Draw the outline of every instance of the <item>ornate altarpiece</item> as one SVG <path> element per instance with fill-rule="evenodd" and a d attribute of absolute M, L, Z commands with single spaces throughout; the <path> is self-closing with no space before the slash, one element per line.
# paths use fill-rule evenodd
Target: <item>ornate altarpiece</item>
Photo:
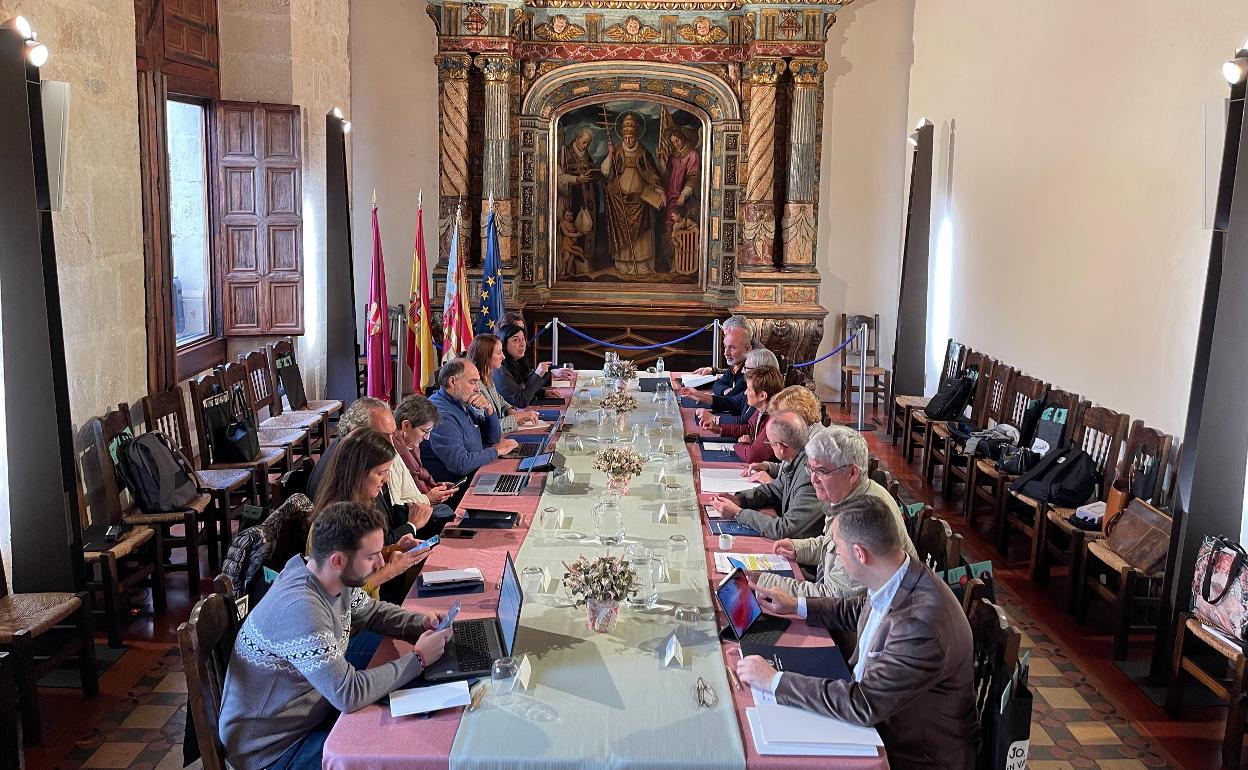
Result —
<path fill-rule="evenodd" d="M 441 255 L 435 274 L 435 297 L 442 294 L 453 220 L 460 215 L 460 246 L 470 266 L 480 264 L 481 237 L 485 209 L 494 199 L 510 307 L 523 307 L 530 322 L 555 316 L 614 340 L 641 342 L 667 339 L 735 311 L 754 319 L 766 345 L 796 361 L 813 357 L 822 336 L 826 310 L 819 305 L 815 258 L 825 39 L 841 3 L 716 0 L 513 0 L 491 3 L 432 0 L 427 10 L 438 31 Z"/>

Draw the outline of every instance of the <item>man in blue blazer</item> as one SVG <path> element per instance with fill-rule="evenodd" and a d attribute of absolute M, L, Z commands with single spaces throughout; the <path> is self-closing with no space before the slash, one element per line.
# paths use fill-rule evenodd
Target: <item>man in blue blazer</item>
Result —
<path fill-rule="evenodd" d="M 439 388 L 430 398 L 442 418 L 426 441 L 420 445 L 421 463 L 437 481 L 455 481 L 473 474 L 481 467 L 514 450 L 518 445 L 514 439 L 503 438 L 499 419 L 491 403 L 478 391 L 481 379 L 478 369 L 468 358 L 453 358 L 443 365 L 437 372 Z"/>

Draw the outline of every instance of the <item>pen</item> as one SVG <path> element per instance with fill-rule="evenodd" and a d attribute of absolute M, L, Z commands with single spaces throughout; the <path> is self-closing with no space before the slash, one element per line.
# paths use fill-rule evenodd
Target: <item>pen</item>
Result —
<path fill-rule="evenodd" d="M 735 671 L 729 666 L 725 665 L 726 670 L 733 687 L 735 690 L 740 691 L 742 687 L 741 683 Z"/>

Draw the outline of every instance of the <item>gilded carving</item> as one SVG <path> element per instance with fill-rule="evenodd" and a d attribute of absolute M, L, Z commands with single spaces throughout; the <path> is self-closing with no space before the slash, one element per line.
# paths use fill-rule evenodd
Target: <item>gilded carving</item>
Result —
<path fill-rule="evenodd" d="M 462 20 L 462 26 L 470 35 L 478 35 L 489 23 L 482 10 L 484 6 L 480 4 L 472 3 L 467 5 L 467 11 Z"/>
<path fill-rule="evenodd" d="M 743 287 L 743 300 L 747 303 L 766 304 L 775 303 L 777 299 L 776 287 L 771 285 L 748 285 Z"/>
<path fill-rule="evenodd" d="M 660 33 L 656 28 L 645 24 L 636 16 L 628 16 L 624 22 L 611 25 L 606 28 L 605 35 L 609 39 L 616 42 L 628 42 L 635 43 L 652 42 L 660 38 Z"/>
<path fill-rule="evenodd" d="M 778 29 L 787 39 L 791 39 L 803 29 L 799 20 L 799 13 L 795 10 L 787 9 L 781 11 L 781 17 Z"/>
<path fill-rule="evenodd" d="M 729 36 L 726 29 L 714 25 L 707 16 L 697 16 L 692 24 L 686 24 L 678 27 L 678 34 L 685 40 L 692 43 L 705 44 L 713 44 L 722 42 Z"/>
<path fill-rule="evenodd" d="M 747 202 L 744 206 L 744 215 L 742 225 L 742 234 L 744 241 L 743 263 L 758 268 L 773 268 L 774 242 L 776 227 L 773 204 L 768 202 Z"/>
<path fill-rule="evenodd" d="M 514 68 L 514 62 L 511 57 L 501 54 L 482 54 L 477 57 L 476 66 L 482 71 L 487 82 L 496 82 L 507 83 Z"/>
<path fill-rule="evenodd" d="M 785 63 L 783 59 L 776 57 L 756 57 L 747 64 L 746 76 L 753 85 L 775 86 L 785 67 Z"/>
<path fill-rule="evenodd" d="M 460 53 L 452 53 L 448 54 L 442 54 L 435 57 L 435 62 L 438 68 L 440 78 L 444 80 L 466 80 L 471 63 L 471 58 L 468 54 Z"/>
<path fill-rule="evenodd" d="M 571 22 L 565 14 L 557 14 L 548 22 L 544 22 L 535 28 L 535 34 L 543 40 L 561 42 L 576 40 L 584 36 L 586 30 L 582 27 Z"/>
<path fill-rule="evenodd" d="M 817 287 L 813 286 L 804 286 L 786 285 L 781 287 L 781 301 L 786 304 L 814 304 L 817 300 Z"/>
<path fill-rule="evenodd" d="M 814 247 L 816 235 L 816 225 L 814 207 L 813 203 L 786 203 L 781 235 L 785 244 L 783 258 L 785 266 L 809 266 L 814 264 Z"/>
<path fill-rule="evenodd" d="M 789 69 L 793 76 L 795 85 L 801 87 L 817 87 L 821 84 L 823 74 L 827 68 L 826 62 L 822 59 L 806 58 L 793 58 L 789 65 Z"/>

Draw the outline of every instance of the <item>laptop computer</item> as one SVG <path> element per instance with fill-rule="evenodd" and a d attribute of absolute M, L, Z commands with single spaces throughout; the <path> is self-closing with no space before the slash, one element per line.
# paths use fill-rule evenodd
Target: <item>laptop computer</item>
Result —
<path fill-rule="evenodd" d="M 474 494 L 483 495 L 519 495 L 526 489 L 535 467 L 531 464 L 525 473 L 487 473 L 479 475 L 473 487 Z M 563 422 L 563 416 L 553 425 L 551 430 L 540 443 L 536 442 L 520 445 L 537 447 L 537 451 L 530 456 L 545 454 L 549 445 L 553 444 Z"/>
<path fill-rule="evenodd" d="M 514 459 L 531 457 L 542 453 L 552 437 L 559 432 L 562 422 L 562 413 L 551 425 L 551 431 L 546 434 L 526 434 L 513 437 L 518 443 L 518 447 L 502 457 L 505 459 Z"/>
<path fill-rule="evenodd" d="M 495 617 L 456 621 L 451 625 L 452 635 L 445 648 L 444 655 L 423 671 L 426 681 L 444 681 L 489 676 L 494 660 L 512 655 L 523 602 L 523 595 L 512 557 L 508 551 L 505 561 Z"/>

